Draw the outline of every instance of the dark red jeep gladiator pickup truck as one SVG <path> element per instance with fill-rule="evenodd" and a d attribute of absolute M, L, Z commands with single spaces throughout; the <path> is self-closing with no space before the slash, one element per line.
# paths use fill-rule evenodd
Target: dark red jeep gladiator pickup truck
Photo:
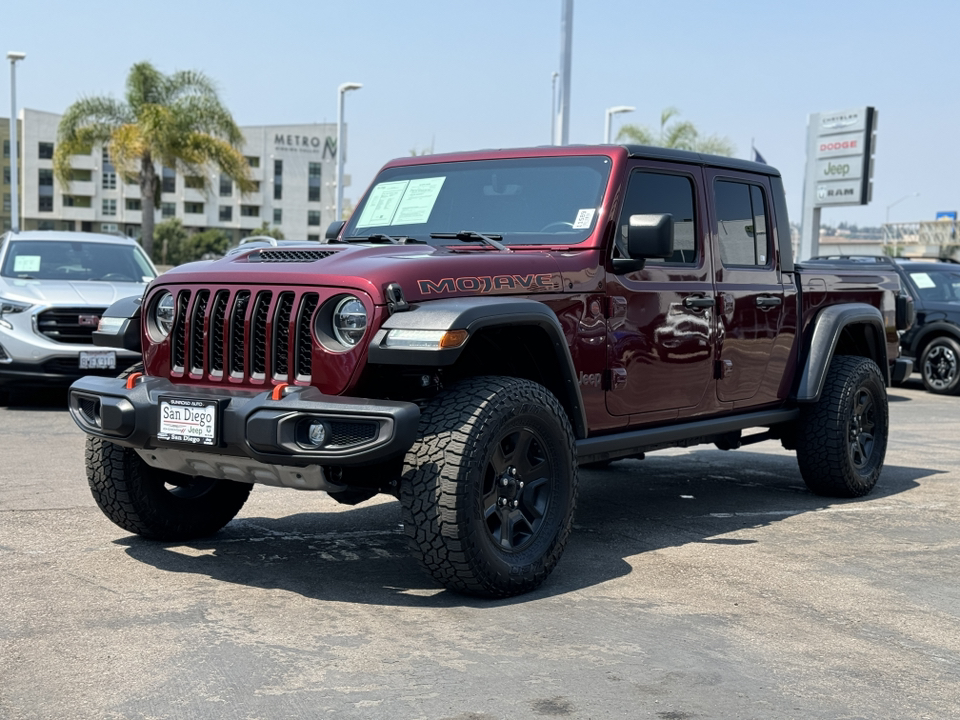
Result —
<path fill-rule="evenodd" d="M 898 330 L 909 326 L 912 308 L 895 272 L 882 266 L 806 269 L 793 261 L 783 187 L 778 171 L 767 165 L 665 149 L 614 145 L 551 147 L 404 158 L 385 165 L 347 222 L 332 225 L 324 242 L 241 248 L 223 259 L 183 265 L 155 279 L 141 297 L 118 302 L 105 313 L 95 338 L 102 345 L 142 350 L 143 363 L 120 378 L 84 377 L 70 389 L 71 416 L 89 437 L 85 463 L 90 486 L 102 511 L 121 528 L 151 538 L 174 541 L 215 533 L 237 514 L 255 483 L 323 491 L 350 505 L 385 492 L 400 498 L 403 528 L 420 563 L 444 586 L 468 594 L 501 597 L 532 590 L 551 573 L 568 539 L 577 495 L 578 467 L 667 447 L 714 443 L 725 450 L 771 438 L 796 451 L 802 476 L 814 493 L 852 498 L 871 491 L 883 466 L 888 434 L 887 385 L 909 373 L 911 362 L 898 359 Z"/>

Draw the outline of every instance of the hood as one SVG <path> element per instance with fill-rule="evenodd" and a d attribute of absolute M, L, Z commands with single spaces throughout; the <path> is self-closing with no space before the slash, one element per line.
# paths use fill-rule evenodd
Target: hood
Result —
<path fill-rule="evenodd" d="M 310 244 L 302 247 L 262 248 L 216 260 L 188 264 L 169 271 L 155 281 L 156 285 L 186 283 L 260 285 L 304 285 L 318 287 L 352 288 L 368 293 L 377 304 L 383 304 L 385 288 L 392 283 L 399 283 L 407 300 L 413 302 L 444 297 L 521 294 L 562 291 L 564 283 L 556 251 L 550 248 L 501 252 L 491 248 L 471 246 L 450 248 L 425 245 L 325 245 Z"/>
<path fill-rule="evenodd" d="M 9 299 L 43 305 L 78 306 L 94 306 L 107 307 L 116 301 L 130 296 L 142 296 L 146 284 L 139 283 L 117 283 L 98 281 L 26 280 L 10 278 L 0 278 L 0 295 Z"/>

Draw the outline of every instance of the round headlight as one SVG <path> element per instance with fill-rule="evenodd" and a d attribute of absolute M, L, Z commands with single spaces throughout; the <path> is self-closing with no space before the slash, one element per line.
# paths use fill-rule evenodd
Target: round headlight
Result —
<path fill-rule="evenodd" d="M 363 304 L 356 296 L 347 296 L 339 301 L 334 309 L 332 326 L 333 332 L 337 341 L 346 346 L 351 347 L 355 346 L 363 336 L 367 325 L 367 314 Z"/>
<path fill-rule="evenodd" d="M 154 304 L 154 316 L 155 326 L 162 337 L 168 336 L 172 329 L 175 318 L 175 307 L 173 295 L 168 292 L 164 292 L 158 301 Z"/>

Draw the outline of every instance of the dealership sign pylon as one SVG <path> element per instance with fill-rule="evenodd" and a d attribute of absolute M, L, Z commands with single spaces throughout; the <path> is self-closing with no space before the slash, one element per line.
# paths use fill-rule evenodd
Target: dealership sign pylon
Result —
<path fill-rule="evenodd" d="M 808 122 L 807 151 L 803 200 L 803 210 L 799 258 L 804 259 L 817 255 L 819 251 L 820 209 L 826 206 L 866 205 L 872 200 L 872 181 L 878 112 L 872 107 L 868 106 L 841 111 L 810 114 Z"/>

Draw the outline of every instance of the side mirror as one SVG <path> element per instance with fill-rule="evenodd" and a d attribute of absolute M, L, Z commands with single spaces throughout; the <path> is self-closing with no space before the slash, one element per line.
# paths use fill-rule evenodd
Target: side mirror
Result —
<path fill-rule="evenodd" d="M 674 253 L 674 222 L 671 214 L 630 215 L 626 241 L 626 258 L 618 258 L 613 261 L 614 269 L 619 272 L 628 272 L 643 269 L 646 259 L 653 258 L 669 259 Z"/>
<path fill-rule="evenodd" d="M 332 222 L 325 231 L 325 242 L 327 243 L 336 242 L 339 235 L 346 223 L 346 221 L 341 220 Z"/>

